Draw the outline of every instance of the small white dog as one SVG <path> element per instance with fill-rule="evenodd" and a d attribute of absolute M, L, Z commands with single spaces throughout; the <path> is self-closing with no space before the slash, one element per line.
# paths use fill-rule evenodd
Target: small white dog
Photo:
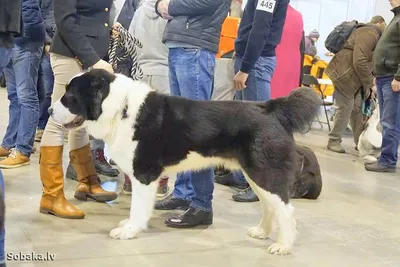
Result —
<path fill-rule="evenodd" d="M 358 148 L 360 157 L 364 160 L 364 163 L 368 164 L 376 162 L 380 154 L 380 150 L 382 142 L 382 131 L 380 123 L 380 118 L 379 105 L 376 105 L 372 115 L 369 119 L 366 125 L 365 129 L 360 136 L 357 148 Z"/>

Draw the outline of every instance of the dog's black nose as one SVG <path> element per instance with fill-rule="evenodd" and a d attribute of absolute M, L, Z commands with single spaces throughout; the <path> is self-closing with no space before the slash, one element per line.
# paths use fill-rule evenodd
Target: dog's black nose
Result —
<path fill-rule="evenodd" d="M 53 112 L 53 109 L 50 107 L 48 110 L 49 115 L 51 116 Z"/>

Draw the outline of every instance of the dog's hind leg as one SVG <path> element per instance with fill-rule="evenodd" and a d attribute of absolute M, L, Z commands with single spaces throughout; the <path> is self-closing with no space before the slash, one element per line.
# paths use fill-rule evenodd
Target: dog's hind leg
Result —
<path fill-rule="evenodd" d="M 272 225 L 274 221 L 274 217 L 276 218 L 278 225 L 278 236 L 277 241 L 268 248 L 268 252 L 272 254 L 283 255 L 290 254 L 296 235 L 296 222 L 294 216 L 294 207 L 289 203 L 285 203 L 279 195 L 275 194 L 273 190 L 270 192 L 260 187 L 247 175 L 245 175 L 247 180 L 254 191 L 256 193 L 262 204 L 263 210 L 263 218 L 259 226 L 249 230 L 249 232 L 261 232 L 260 236 L 264 236 L 272 229 Z M 265 214 L 269 214 L 269 216 L 265 216 Z"/>
<path fill-rule="evenodd" d="M 110 233 L 110 237 L 116 239 L 130 239 L 135 238 L 138 233 L 142 231 L 147 229 L 148 221 L 150 220 L 153 210 L 154 205 L 156 198 L 156 191 L 158 183 L 157 180 L 147 185 L 141 183 L 135 178 L 131 176 L 132 188 L 131 203 L 130 214 L 130 218 L 122 221 L 119 223 L 118 228 L 113 229 Z"/>

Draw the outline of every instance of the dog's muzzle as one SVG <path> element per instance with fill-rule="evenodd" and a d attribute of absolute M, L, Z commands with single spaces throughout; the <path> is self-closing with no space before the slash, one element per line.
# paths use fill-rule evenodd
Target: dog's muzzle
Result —
<path fill-rule="evenodd" d="M 48 112 L 55 122 L 64 126 L 65 128 L 70 129 L 76 128 L 82 126 L 85 120 L 83 117 L 76 115 L 71 113 L 68 108 L 63 105 L 60 100 L 54 103 L 53 106 L 48 109 Z"/>

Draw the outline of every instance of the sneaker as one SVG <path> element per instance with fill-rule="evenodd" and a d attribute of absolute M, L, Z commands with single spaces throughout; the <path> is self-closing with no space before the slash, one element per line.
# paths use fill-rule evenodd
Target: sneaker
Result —
<path fill-rule="evenodd" d="M 35 137 L 34 140 L 36 142 L 41 142 L 42 137 L 44 132 L 44 130 L 38 128 L 36 131 Z"/>
<path fill-rule="evenodd" d="M 1 161 L 0 162 L 0 168 L 7 169 L 12 169 L 17 168 L 31 164 L 30 163 L 30 158 L 13 149 L 10 150 L 10 155 L 5 159 Z"/>
<path fill-rule="evenodd" d="M 158 188 L 157 189 L 157 198 L 161 199 L 164 198 L 168 195 L 169 191 L 168 183 L 169 177 L 164 177 L 160 179 Z"/>
<path fill-rule="evenodd" d="M 0 158 L 5 158 L 9 156 L 10 152 L 11 151 L 1 146 L 0 147 Z"/>

